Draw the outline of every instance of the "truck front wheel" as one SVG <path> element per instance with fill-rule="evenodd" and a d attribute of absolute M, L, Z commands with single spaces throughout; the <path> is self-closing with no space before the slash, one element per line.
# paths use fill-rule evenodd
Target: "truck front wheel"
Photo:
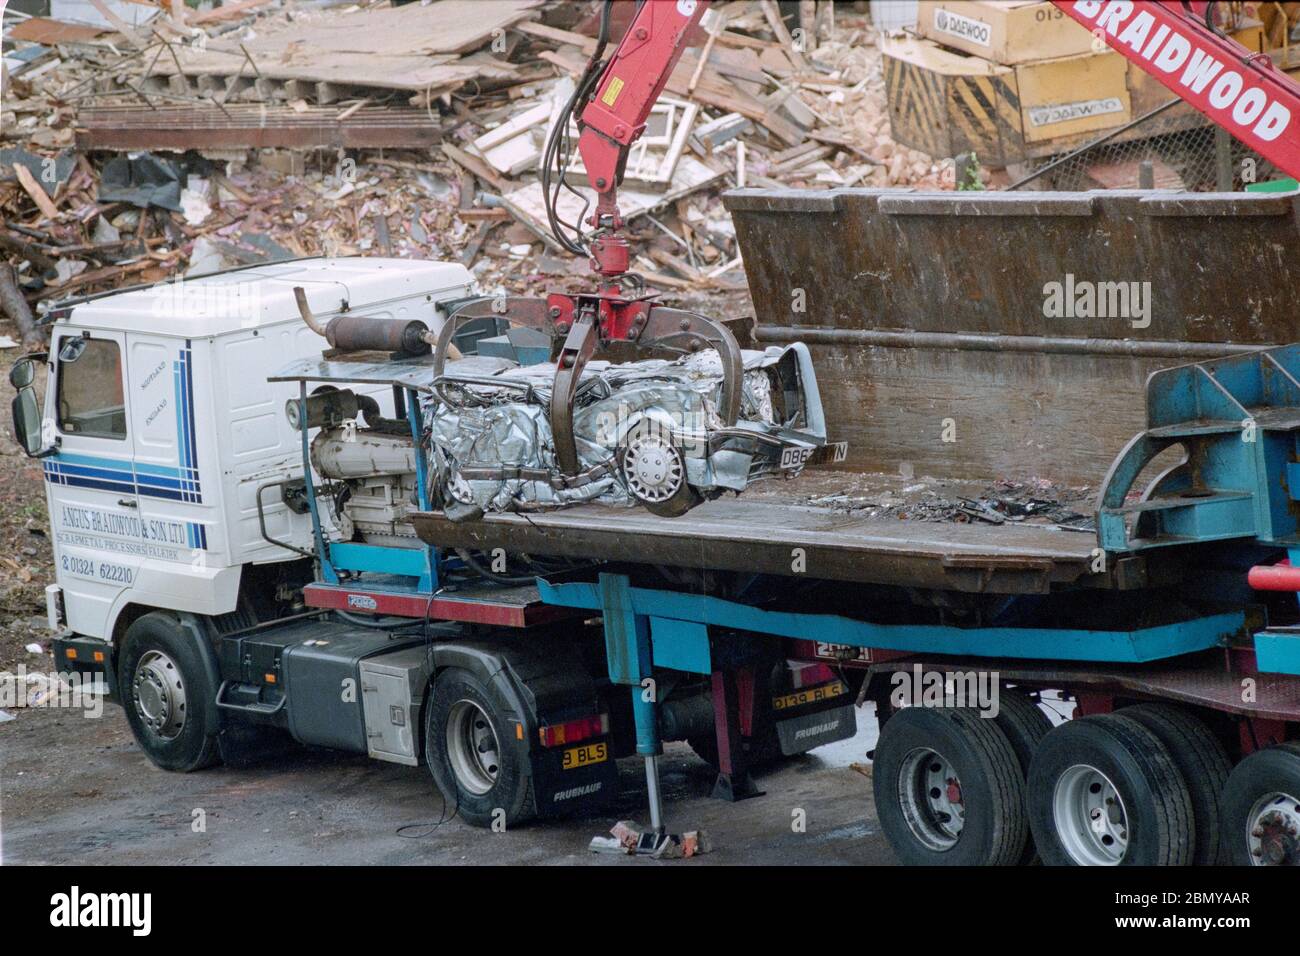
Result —
<path fill-rule="evenodd" d="M 517 739 L 514 720 L 507 717 L 509 706 L 496 688 L 466 669 L 448 668 L 435 679 L 426 711 L 425 744 L 427 762 L 438 788 L 449 804 L 446 816 L 458 816 L 477 827 L 511 827 L 528 819 L 534 811 L 525 747 Z"/>
<path fill-rule="evenodd" d="M 136 741 L 151 761 L 162 769 L 181 772 L 199 770 L 218 762 L 217 736 L 207 730 L 216 695 L 199 649 L 173 616 L 154 611 L 135 620 L 126 631 L 118 667 L 120 697 Z"/>

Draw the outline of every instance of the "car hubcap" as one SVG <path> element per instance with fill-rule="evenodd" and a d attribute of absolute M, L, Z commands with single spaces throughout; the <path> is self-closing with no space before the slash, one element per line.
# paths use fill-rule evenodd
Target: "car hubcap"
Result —
<path fill-rule="evenodd" d="M 960 782 L 950 762 L 938 752 L 921 748 L 911 751 L 904 759 L 898 775 L 898 794 L 906 821 L 914 836 L 931 850 L 946 851 L 956 844 L 964 826 L 965 810 Z"/>
<path fill-rule="evenodd" d="M 624 461 L 624 472 L 630 489 L 635 496 L 643 501 L 660 502 L 671 498 L 680 488 L 685 478 L 685 468 L 680 452 L 662 437 L 652 434 L 641 434 L 631 437 Z"/>
<path fill-rule="evenodd" d="M 495 731 L 484 710 L 474 701 L 463 699 L 454 704 L 450 711 L 446 733 L 449 761 L 460 785 L 475 795 L 485 794 L 494 786 L 500 771 L 499 744 Z"/>
<path fill-rule="evenodd" d="M 1123 801 L 1113 782 L 1102 771 L 1087 765 L 1076 765 L 1066 770 L 1056 782 L 1053 803 L 1055 828 L 1064 848 L 1074 863 L 1091 866 L 1116 866 L 1124 859 L 1129 843 L 1129 823 Z"/>
<path fill-rule="evenodd" d="M 1300 866 L 1300 801 L 1288 794 L 1273 792 L 1264 796 L 1253 805 L 1248 821 L 1248 843 L 1254 864 L 1264 866 Z"/>
<path fill-rule="evenodd" d="M 142 723 L 156 736 L 169 740 L 179 735 L 184 728 L 187 708 L 186 692 L 179 669 L 171 658 L 160 651 L 153 650 L 146 653 L 137 664 L 132 684 L 132 699 L 135 710 Z"/>

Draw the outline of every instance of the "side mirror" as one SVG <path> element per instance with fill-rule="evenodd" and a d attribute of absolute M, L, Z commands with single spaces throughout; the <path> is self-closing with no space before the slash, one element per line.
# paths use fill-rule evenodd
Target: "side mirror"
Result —
<path fill-rule="evenodd" d="M 9 379 L 11 386 L 18 390 L 26 388 L 32 385 L 35 379 L 35 361 L 28 356 L 20 359 L 10 368 Z"/>
<path fill-rule="evenodd" d="M 42 415 L 34 384 L 36 376 L 36 359 L 29 356 L 18 360 L 11 369 L 9 377 L 10 383 L 18 391 L 11 404 L 15 438 L 30 457 L 44 457 L 54 451 L 55 447 L 43 448 Z"/>
<path fill-rule="evenodd" d="M 39 457 L 42 451 L 41 414 L 34 388 L 30 385 L 20 390 L 12 401 L 12 409 L 14 425 L 14 435 L 29 457 Z"/>

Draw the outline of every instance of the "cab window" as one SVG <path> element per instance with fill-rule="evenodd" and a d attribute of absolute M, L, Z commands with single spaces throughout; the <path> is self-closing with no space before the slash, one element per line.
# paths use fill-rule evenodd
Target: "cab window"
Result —
<path fill-rule="evenodd" d="M 116 341 L 91 337 L 87 339 L 83 348 L 73 361 L 59 361 L 57 376 L 57 408 L 59 429 L 65 434 L 110 439 L 126 439 L 126 423 L 121 355 Z"/>

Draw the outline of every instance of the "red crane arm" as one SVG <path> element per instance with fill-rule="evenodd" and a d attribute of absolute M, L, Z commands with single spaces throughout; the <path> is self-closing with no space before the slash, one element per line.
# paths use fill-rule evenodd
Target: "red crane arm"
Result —
<path fill-rule="evenodd" d="M 1293 177 L 1300 178 L 1300 86 L 1263 55 L 1249 50 L 1208 26 L 1204 17 L 1214 3 L 1173 0 L 1051 0 L 1060 9 L 1210 119 Z"/>
<path fill-rule="evenodd" d="M 591 98 L 581 113 L 581 131 L 578 146 L 588 181 L 599 197 L 591 223 L 612 233 L 594 241 L 591 248 L 599 271 L 608 277 L 626 272 L 628 255 L 626 244 L 616 233 L 622 224 L 616 204 L 616 186 L 621 178 L 629 147 L 641 136 L 650 113 L 686 47 L 691 34 L 709 6 L 708 0 L 647 0 L 639 8 L 617 48 L 607 62 Z"/>

